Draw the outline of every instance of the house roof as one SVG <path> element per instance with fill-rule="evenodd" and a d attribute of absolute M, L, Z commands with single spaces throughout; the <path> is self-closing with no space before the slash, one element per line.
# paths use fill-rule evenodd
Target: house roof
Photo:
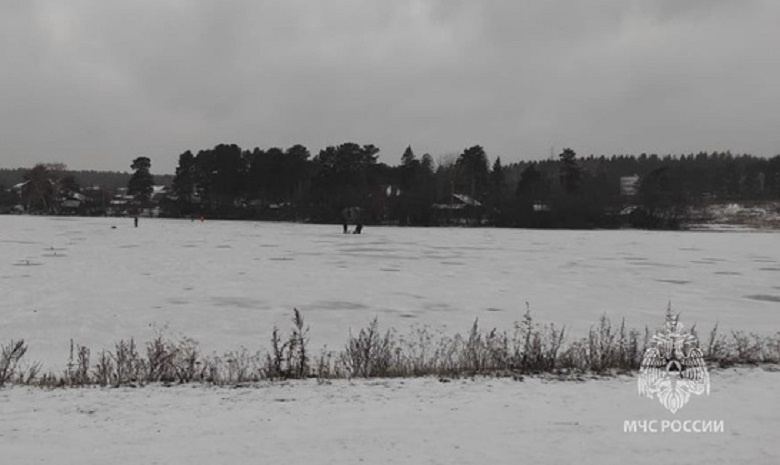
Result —
<path fill-rule="evenodd" d="M 461 202 L 466 205 L 475 206 L 482 206 L 482 204 L 478 201 L 465 194 L 453 194 L 453 197 Z"/>

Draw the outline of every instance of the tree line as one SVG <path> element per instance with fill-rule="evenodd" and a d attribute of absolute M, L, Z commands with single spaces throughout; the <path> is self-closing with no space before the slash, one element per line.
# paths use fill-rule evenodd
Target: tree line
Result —
<path fill-rule="evenodd" d="M 408 146 L 402 155 L 400 164 L 394 167 L 378 161 L 379 147 L 348 142 L 324 148 L 314 155 L 304 146 L 245 150 L 234 144 L 222 144 L 193 153 L 188 150 L 179 156 L 175 175 L 162 177 L 151 174 L 152 161 L 147 157 L 138 157 L 131 162 L 132 174 L 122 173 L 122 181 L 139 208 L 149 207 L 153 184 L 168 184 L 169 190 L 159 203 L 162 215 L 172 217 L 206 216 L 211 218 L 338 222 L 342 208 L 361 206 L 369 224 L 421 225 L 460 224 L 485 224 L 510 227 L 579 228 L 630 226 L 649 228 L 675 228 L 683 224 L 693 208 L 713 202 L 780 200 L 780 156 L 765 158 L 721 152 L 660 156 L 653 154 L 580 157 L 569 147 L 553 158 L 504 164 L 498 156 L 491 161 L 481 145 L 470 146 L 460 153 L 434 158 L 428 153 L 419 156 Z M 99 195 L 104 206 L 108 194 L 104 188 L 98 193 L 78 181 L 90 172 L 68 172 L 58 165 L 37 165 L 21 174 L 27 186 L 20 195 L 26 196 L 28 204 L 44 208 L 55 191 Z M 13 193 L 3 189 L 0 204 L 14 202 Z M 0 184 L 4 179 L 10 170 L 0 170 Z M 99 214 L 100 208 L 89 212 Z"/>
<path fill-rule="evenodd" d="M 368 214 L 369 221 L 380 224 L 429 225 L 453 222 L 514 227 L 605 227 L 625 225 L 650 228 L 678 228 L 691 208 L 710 202 L 780 199 L 780 155 L 770 159 L 720 152 L 661 157 L 653 154 L 578 157 L 574 150 L 566 148 L 554 159 L 503 164 L 499 156 L 492 161 L 479 144 L 465 149 L 460 154 L 434 160 L 429 153 L 418 157 L 410 146 L 402 153 L 400 165 L 390 166 L 378 161 L 378 147 L 348 143 L 323 148 L 314 157 L 305 146 L 244 150 L 234 144 L 181 154 L 172 185 L 172 195 L 165 212 L 172 216 L 203 215 L 220 218 L 275 219 L 337 223 L 341 208 L 360 205 Z M 636 192 L 621 191 L 621 178 L 637 179 Z"/>

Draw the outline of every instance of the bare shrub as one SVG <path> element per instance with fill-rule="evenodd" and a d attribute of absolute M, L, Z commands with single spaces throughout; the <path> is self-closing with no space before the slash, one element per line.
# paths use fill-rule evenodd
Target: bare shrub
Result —
<path fill-rule="evenodd" d="M 206 360 L 205 363 L 209 368 L 210 372 L 210 377 L 209 381 L 215 384 L 239 384 L 255 382 L 259 381 L 264 378 L 263 369 L 262 356 L 260 352 L 254 353 L 249 353 L 244 347 L 240 350 L 226 353 L 225 355 Z"/>
<path fill-rule="evenodd" d="M 272 332 L 271 351 L 266 355 L 265 376 L 271 379 L 300 379 L 309 377 L 311 373 L 311 361 L 308 348 L 308 335 L 309 329 L 305 324 L 303 315 L 295 308 L 292 320 L 293 328 L 286 341 L 283 341 L 278 328 L 274 327 Z"/>
<path fill-rule="evenodd" d="M 289 350 L 290 356 L 288 364 L 291 372 L 291 377 L 301 379 L 309 376 L 309 364 L 310 362 L 307 348 L 309 327 L 305 327 L 303 317 L 297 309 L 294 309 L 293 324 L 293 329 L 289 339 Z"/>
<path fill-rule="evenodd" d="M 288 344 L 281 341 L 278 328 L 274 327 L 272 332 L 271 347 L 271 352 L 267 355 L 265 372 L 267 377 L 271 379 L 278 379 L 285 378 L 286 369 L 284 367 L 285 361 L 286 359 L 285 354 Z"/>
<path fill-rule="evenodd" d="M 143 382 L 143 377 L 144 365 L 137 351 L 134 339 L 131 338 L 129 341 L 121 340 L 115 345 L 115 351 L 111 355 L 113 358 L 115 371 L 112 378 L 112 384 L 117 387 L 123 385 L 132 383 Z"/>
<path fill-rule="evenodd" d="M 31 385 L 37 382 L 39 374 L 41 370 L 41 364 L 36 362 L 31 365 L 25 368 L 21 368 L 21 367 L 17 369 L 17 376 L 16 383 L 22 385 Z"/>
<path fill-rule="evenodd" d="M 200 353 L 198 343 L 193 339 L 184 337 L 180 340 L 172 350 L 172 368 L 175 374 L 175 379 L 181 383 L 189 383 L 195 381 L 203 381 L 206 377 L 205 375 L 208 371 L 208 366 L 204 365 L 200 358 Z"/>
<path fill-rule="evenodd" d="M 378 319 L 374 318 L 368 327 L 361 329 L 356 337 L 350 333 L 347 344 L 341 358 L 344 365 L 351 377 L 385 377 L 391 374 L 391 365 L 393 349 L 393 342 L 389 330 L 381 336 L 378 325 Z"/>
<path fill-rule="evenodd" d="M 113 360 L 110 354 L 103 350 L 100 355 L 94 369 L 93 376 L 93 381 L 101 386 L 108 386 L 112 382 L 114 370 L 114 365 Z"/>
<path fill-rule="evenodd" d="M 319 383 L 323 383 L 331 379 L 337 379 L 346 377 L 345 371 L 339 360 L 334 355 L 332 351 L 327 350 L 325 346 L 321 351 L 319 356 L 314 359 L 316 366 L 315 375 Z"/>
<path fill-rule="evenodd" d="M 66 371 L 62 383 L 72 386 L 74 385 L 81 386 L 86 385 L 91 383 L 89 372 L 90 360 L 90 352 L 88 348 L 80 345 L 74 345 L 74 342 L 71 338 L 70 345 L 70 353 Z"/>
<path fill-rule="evenodd" d="M 16 372 L 20 360 L 24 356 L 28 349 L 23 340 L 12 341 L 7 345 L 2 345 L 0 352 L 0 387 L 4 386 L 4 384 L 12 380 Z"/>
<path fill-rule="evenodd" d="M 166 340 L 162 335 L 158 334 L 154 339 L 146 343 L 146 382 L 159 382 L 170 383 L 176 381 L 176 369 L 174 365 L 174 360 L 178 349 L 176 345 Z"/>

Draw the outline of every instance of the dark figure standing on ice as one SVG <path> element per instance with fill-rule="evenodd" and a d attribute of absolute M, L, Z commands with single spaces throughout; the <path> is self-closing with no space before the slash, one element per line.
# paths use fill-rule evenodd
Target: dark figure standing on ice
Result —
<path fill-rule="evenodd" d="M 348 235 L 349 231 L 348 224 L 355 224 L 356 226 L 353 234 L 361 234 L 363 227 L 363 222 L 362 220 L 363 212 L 362 208 L 358 207 L 346 207 L 341 212 L 341 216 L 343 228 L 343 233 Z"/>
<path fill-rule="evenodd" d="M 136 227 L 137 229 L 139 221 L 139 217 L 137 216 L 135 216 L 134 219 L 134 227 Z"/>

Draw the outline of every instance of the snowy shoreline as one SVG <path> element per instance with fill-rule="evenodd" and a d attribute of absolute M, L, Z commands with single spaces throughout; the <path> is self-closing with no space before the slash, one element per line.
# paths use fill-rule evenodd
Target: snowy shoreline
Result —
<path fill-rule="evenodd" d="M 673 416 L 656 401 L 638 396 L 634 377 L 625 376 L 574 383 L 528 378 L 523 381 L 479 378 L 443 383 L 435 379 L 343 380 L 320 384 L 313 380 L 268 383 L 237 389 L 197 386 L 47 390 L 19 386 L 0 390 L 0 437 L 5 462 L 17 464 L 39 463 L 128 465 L 142 463 L 187 464 L 240 463 L 390 463 L 423 464 L 447 463 L 624 464 L 628 453 L 632 464 L 680 463 L 709 465 L 719 463 L 774 464 L 780 460 L 780 448 L 776 433 L 780 428 L 774 392 L 779 375 L 757 367 L 713 371 L 711 395 L 696 398 Z M 625 420 L 723 420 L 726 429 L 721 433 L 624 433 Z"/>

